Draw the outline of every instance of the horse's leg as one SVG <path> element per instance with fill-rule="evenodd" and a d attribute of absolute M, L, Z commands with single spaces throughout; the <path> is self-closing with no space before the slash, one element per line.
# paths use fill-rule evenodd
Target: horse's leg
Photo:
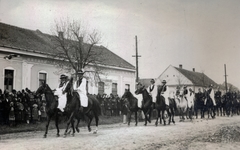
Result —
<path fill-rule="evenodd" d="M 139 111 L 135 111 L 135 122 L 136 122 L 135 126 L 137 126 L 138 122 L 138 116 L 137 112 Z"/>
<path fill-rule="evenodd" d="M 128 121 L 128 126 L 130 126 L 131 118 L 132 113 L 129 109 L 128 115 L 127 113 Z"/>
<path fill-rule="evenodd" d="M 169 126 L 171 122 L 171 118 L 172 116 L 171 115 L 170 108 L 167 109 L 168 118 L 169 118 L 168 124 Z"/>
<path fill-rule="evenodd" d="M 91 111 L 89 112 L 85 115 L 89 118 L 88 125 L 88 131 L 91 132 L 91 127 L 90 127 L 93 117 L 91 113 Z"/>
<path fill-rule="evenodd" d="M 151 108 L 149 108 L 148 111 L 147 115 L 149 115 L 148 120 L 149 123 L 151 123 L 151 117 L 153 109 Z"/>
<path fill-rule="evenodd" d="M 64 135 L 65 138 L 67 136 L 67 132 L 70 124 L 72 121 L 74 114 L 74 112 L 72 112 L 67 122 L 67 125 Z"/>
<path fill-rule="evenodd" d="M 162 110 L 162 117 L 164 124 L 165 125 L 166 125 L 165 114 L 165 110 Z"/>
<path fill-rule="evenodd" d="M 171 115 L 173 124 L 175 124 L 175 120 L 174 119 L 175 113 L 174 108 L 171 108 Z"/>
<path fill-rule="evenodd" d="M 43 137 L 46 138 L 47 137 L 48 129 L 51 118 L 52 117 L 48 115 L 47 117 L 47 121 L 45 131 L 45 133 Z"/>
<path fill-rule="evenodd" d="M 55 118 L 56 116 L 55 121 L 55 125 L 57 129 L 57 135 L 55 136 L 59 137 L 59 135 L 60 137 L 58 124 L 59 116 L 57 111 L 55 115 L 56 115 Z"/>
<path fill-rule="evenodd" d="M 195 112 L 196 119 L 198 119 L 198 107 L 197 109 L 196 107 Z"/>
<path fill-rule="evenodd" d="M 145 118 L 144 120 L 145 122 L 144 126 L 148 125 L 147 124 L 148 119 L 149 120 L 148 116 L 149 110 L 145 108 L 145 109 L 142 110 L 144 114 Z"/>
<path fill-rule="evenodd" d="M 98 114 L 94 112 L 94 115 L 96 124 L 96 128 L 94 132 L 92 133 L 95 134 L 98 132 L 98 125 L 99 119 Z"/>
<path fill-rule="evenodd" d="M 80 117 L 77 117 L 77 122 L 75 128 L 78 133 L 81 131 L 79 129 L 78 126 L 80 122 Z"/>
<path fill-rule="evenodd" d="M 75 123 L 74 119 L 74 117 L 71 122 L 72 129 L 73 131 L 72 136 L 74 136 L 75 132 L 74 121 Z"/>
<path fill-rule="evenodd" d="M 157 116 L 155 124 L 155 126 L 158 126 L 158 118 L 160 118 L 160 122 L 161 122 L 160 111 L 161 110 L 157 109 Z"/>

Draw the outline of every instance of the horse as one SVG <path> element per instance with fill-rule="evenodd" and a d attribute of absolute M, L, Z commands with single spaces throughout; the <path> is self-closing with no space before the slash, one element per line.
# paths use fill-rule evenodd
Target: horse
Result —
<path fill-rule="evenodd" d="M 89 119 L 88 122 L 88 131 L 91 132 L 91 127 L 90 127 L 93 117 L 94 116 L 96 123 L 96 128 L 94 132 L 92 133 L 96 134 L 98 130 L 98 125 L 99 117 L 101 114 L 101 107 L 99 101 L 94 96 L 90 95 L 88 95 L 88 105 L 87 107 L 83 107 L 83 109 L 80 109 L 81 104 L 80 99 L 78 92 L 73 90 L 73 79 L 72 77 L 68 83 L 67 83 L 65 88 L 63 89 L 63 93 L 67 93 L 67 102 L 65 110 L 69 117 L 69 119 L 67 123 L 67 127 L 64 135 L 67 135 L 68 127 L 70 123 L 72 123 L 73 131 L 73 135 L 74 133 L 74 116 L 77 120 L 77 123 L 75 127 L 78 133 L 79 131 L 78 126 L 80 122 L 80 119 L 84 117 L 85 114 Z"/>
<path fill-rule="evenodd" d="M 221 97 L 221 95 L 215 95 L 216 105 L 217 116 L 223 116 L 224 112 L 224 98 Z"/>
<path fill-rule="evenodd" d="M 179 113 L 180 122 L 185 120 L 185 117 L 183 116 L 187 115 L 188 104 L 186 99 L 184 98 L 182 94 L 178 93 L 180 94 L 175 96 L 175 101 L 178 113 Z"/>
<path fill-rule="evenodd" d="M 165 126 L 166 124 L 165 115 L 165 111 L 167 112 L 169 120 L 168 123 L 169 126 L 171 122 L 172 121 L 175 125 L 174 117 L 176 109 L 177 109 L 175 100 L 173 98 L 169 98 L 168 96 L 169 103 L 169 107 L 168 105 L 166 105 L 165 99 L 162 95 L 162 88 L 163 88 L 162 86 L 158 86 L 157 98 L 155 106 L 158 113 L 158 114 L 155 124 L 157 127 L 158 123 L 158 118 L 160 118 L 160 122 L 161 124 L 161 120 L 162 118 Z"/>
<path fill-rule="evenodd" d="M 57 129 L 57 137 L 59 137 L 60 136 L 59 131 L 58 122 L 59 118 L 59 114 L 57 113 L 61 112 L 60 109 L 56 108 L 58 107 L 58 103 L 57 99 L 54 95 L 53 91 L 51 89 L 48 85 L 49 84 L 47 84 L 43 82 L 41 86 L 37 89 L 36 94 L 37 95 L 39 95 L 44 94 L 46 99 L 46 107 L 47 121 L 45 131 L 44 138 L 48 137 L 47 136 L 49 124 L 51 119 L 55 116 L 55 125 Z"/>
<path fill-rule="evenodd" d="M 198 112 L 200 109 L 201 118 L 203 118 L 204 114 L 204 104 L 203 93 L 201 92 L 197 93 L 195 95 L 195 102 L 193 103 L 195 103 L 194 107 L 196 119 L 198 118 Z"/>
<path fill-rule="evenodd" d="M 215 108 L 214 107 L 216 106 L 214 106 L 212 98 L 210 96 L 208 91 L 205 91 L 204 93 L 204 97 L 205 101 L 206 101 L 204 105 L 205 107 L 205 111 L 209 112 L 208 113 L 208 118 L 210 118 L 210 114 L 212 118 L 215 118 Z"/>
<path fill-rule="evenodd" d="M 137 126 L 138 122 L 138 118 L 137 120 L 138 114 L 138 109 L 139 111 L 138 103 L 138 99 L 135 97 L 133 95 L 130 91 L 129 89 L 125 89 L 125 91 L 122 97 L 123 103 L 124 103 L 123 106 L 124 107 L 127 109 L 128 123 L 129 126 L 131 121 L 131 116 L 134 111 L 135 114 L 135 126 Z"/>
<path fill-rule="evenodd" d="M 192 90 L 193 89 L 189 89 L 189 93 L 187 95 L 188 108 L 187 112 L 189 116 L 190 120 L 192 120 L 192 117 L 194 112 L 194 108 L 195 94 Z"/>
<path fill-rule="evenodd" d="M 135 92 L 136 95 L 141 94 L 142 94 L 143 99 L 142 104 L 142 108 L 141 108 L 144 114 L 145 118 L 145 123 L 144 125 L 146 126 L 148 121 L 150 124 L 151 122 L 151 116 L 153 108 L 152 107 L 152 98 L 147 91 L 145 87 L 146 86 L 138 85 L 137 90 Z"/>

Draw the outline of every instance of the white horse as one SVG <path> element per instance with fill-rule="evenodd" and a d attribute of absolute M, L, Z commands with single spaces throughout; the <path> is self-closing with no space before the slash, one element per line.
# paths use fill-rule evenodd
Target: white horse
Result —
<path fill-rule="evenodd" d="M 188 109 L 188 114 L 190 119 L 192 120 L 192 118 L 194 110 L 195 95 L 195 94 L 193 90 L 190 88 L 186 97 L 187 97 Z"/>
<path fill-rule="evenodd" d="M 187 115 L 188 106 L 188 102 L 183 96 L 183 90 L 180 90 L 178 94 L 176 91 L 176 95 L 174 97 L 176 104 L 179 115 L 180 121 L 184 121 L 185 119 L 185 117 L 183 116 Z"/>

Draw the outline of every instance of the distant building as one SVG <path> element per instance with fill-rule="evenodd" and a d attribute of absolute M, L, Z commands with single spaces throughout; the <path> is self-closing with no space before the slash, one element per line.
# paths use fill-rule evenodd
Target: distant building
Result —
<path fill-rule="evenodd" d="M 181 87 L 185 85 L 189 88 L 192 88 L 196 93 L 198 90 L 198 88 L 205 88 L 212 84 L 215 89 L 219 86 L 219 85 L 203 73 L 196 72 L 194 68 L 190 71 L 185 69 L 184 70 L 182 65 L 179 65 L 179 67 L 175 67 L 171 65 L 165 69 L 165 70 L 156 80 L 156 84 L 161 84 L 161 81 L 166 79 L 168 87 L 172 90 L 176 90 L 177 86 Z"/>
<path fill-rule="evenodd" d="M 41 81 L 45 81 L 53 89 L 57 87 L 59 83 L 59 76 L 64 72 L 60 72 L 51 62 L 51 58 L 47 55 L 54 50 L 51 48 L 54 47 L 52 40 L 53 36 L 48 34 L 43 33 L 37 29 L 36 31 L 17 27 L 2 23 L 0 23 L 0 78 L 0 89 L 12 91 L 12 89 L 21 90 L 27 88 L 34 91 L 40 86 Z M 94 48 L 103 50 L 103 56 L 106 59 L 105 64 L 100 64 L 103 70 L 107 75 L 100 76 L 102 81 L 97 85 L 89 83 L 87 85 L 88 92 L 92 94 L 104 93 L 108 94 L 112 93 L 115 94 L 122 95 L 126 87 L 133 91 L 134 91 L 135 87 L 135 67 L 103 46 L 97 46 Z"/>

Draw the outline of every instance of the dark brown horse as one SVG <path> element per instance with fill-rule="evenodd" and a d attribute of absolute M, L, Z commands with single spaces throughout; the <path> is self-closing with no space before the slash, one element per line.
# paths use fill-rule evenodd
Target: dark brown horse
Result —
<path fill-rule="evenodd" d="M 42 86 L 41 86 L 37 89 L 36 94 L 37 95 L 45 94 L 46 102 L 46 108 L 47 120 L 45 132 L 44 137 L 45 138 L 47 137 L 48 129 L 49 124 L 51 119 L 54 117 L 55 117 L 55 123 L 57 130 L 57 137 L 60 136 L 59 133 L 58 121 L 59 117 L 58 113 L 61 112 L 57 107 L 58 107 L 58 103 L 57 99 L 54 95 L 53 91 L 51 89 L 48 85 L 49 84 L 42 83 Z"/>
<path fill-rule="evenodd" d="M 128 125 L 130 125 L 131 120 L 131 116 L 134 111 L 135 114 L 135 125 L 136 127 L 138 123 L 138 119 L 137 119 L 139 107 L 138 106 L 138 99 L 135 97 L 133 95 L 129 90 L 130 89 L 125 89 L 125 92 L 122 97 L 124 103 L 123 106 L 124 107 L 126 108 L 128 112 L 127 117 L 128 115 Z"/>
<path fill-rule="evenodd" d="M 135 94 L 142 94 L 143 100 L 142 104 L 142 108 L 141 108 L 144 114 L 145 118 L 145 123 L 144 125 L 146 126 L 148 121 L 150 123 L 151 123 L 151 119 L 152 109 L 153 111 L 152 106 L 152 98 L 147 91 L 144 85 L 143 87 L 141 84 L 139 84 L 137 90 L 136 89 Z"/>
<path fill-rule="evenodd" d="M 213 118 L 215 118 L 215 114 L 216 116 L 215 111 L 215 106 L 214 106 L 212 98 L 211 99 L 210 95 L 208 91 L 204 91 L 204 98 L 206 102 L 205 103 L 205 112 L 206 110 L 208 114 L 208 118 L 210 118 L 210 116 Z"/>
<path fill-rule="evenodd" d="M 170 99 L 169 97 L 169 105 L 170 106 L 166 105 L 165 99 L 161 94 L 162 90 L 162 86 L 158 86 L 157 100 L 155 106 L 157 110 L 158 114 L 155 124 L 157 127 L 158 123 L 158 118 L 160 118 L 160 123 L 162 118 L 165 126 L 166 124 L 165 115 L 165 111 L 167 112 L 169 120 L 168 123 L 169 125 L 172 121 L 175 124 L 174 118 L 175 112 L 177 108 L 176 109 L 176 104 L 174 99 Z"/>
<path fill-rule="evenodd" d="M 88 96 L 88 105 L 87 107 L 83 107 L 83 110 L 80 109 L 81 104 L 80 102 L 80 98 L 79 94 L 75 91 L 73 89 L 73 78 L 70 79 L 62 93 L 67 93 L 67 102 L 65 110 L 69 118 L 67 123 L 67 127 L 65 131 L 65 135 L 67 135 L 69 125 L 70 125 L 71 122 L 73 129 L 74 123 L 74 116 L 77 120 L 76 129 L 79 133 L 78 125 L 80 121 L 80 119 L 84 117 L 85 114 L 89 119 L 88 122 L 88 128 L 89 132 L 91 131 L 91 127 L 90 126 L 94 115 L 96 123 L 96 130 L 93 132 L 97 134 L 98 128 L 99 115 L 101 115 L 101 109 L 100 104 L 96 98 L 96 97 L 89 95 Z M 75 130 L 73 130 L 73 135 L 75 132 Z"/>

